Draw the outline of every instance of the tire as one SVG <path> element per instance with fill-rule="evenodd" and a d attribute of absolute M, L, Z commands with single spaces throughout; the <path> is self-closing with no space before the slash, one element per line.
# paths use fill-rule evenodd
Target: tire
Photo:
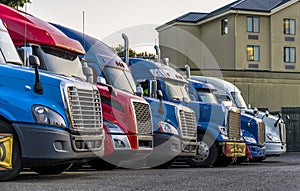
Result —
<path fill-rule="evenodd" d="M 116 166 L 112 164 L 105 161 L 105 160 L 98 158 L 100 159 L 95 159 L 88 162 L 88 163 L 93 169 L 100 170 L 112 170 L 116 168 Z"/>
<path fill-rule="evenodd" d="M 13 131 L 12 127 L 7 123 L 1 120 L 0 121 L 0 133 L 5 133 L 14 135 L 13 136 L 13 142 L 12 161 L 12 168 L 8 170 L 0 170 L 0 181 L 6 181 L 14 179 L 20 172 L 22 170 L 22 166 L 21 151 L 20 145 L 17 134 Z"/>
<path fill-rule="evenodd" d="M 31 170 L 38 173 L 38 174 L 43 175 L 52 175 L 59 174 L 67 170 L 72 164 L 69 163 L 67 164 L 54 165 L 48 166 L 36 167 L 32 167 Z"/>
<path fill-rule="evenodd" d="M 196 155 L 195 157 L 188 159 L 188 163 L 193 167 L 208 167 L 215 163 L 216 159 L 217 161 L 218 154 L 218 150 L 217 146 L 215 142 L 211 137 L 207 136 L 204 137 L 203 134 L 198 134 L 197 140 Z M 210 147 L 208 146 L 211 145 Z"/>

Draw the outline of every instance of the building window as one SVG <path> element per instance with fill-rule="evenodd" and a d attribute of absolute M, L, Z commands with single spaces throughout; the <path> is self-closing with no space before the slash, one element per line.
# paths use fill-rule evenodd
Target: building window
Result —
<path fill-rule="evenodd" d="M 253 61 L 258 62 L 260 59 L 260 47 L 258 46 L 248 45 L 247 48 L 247 60 L 249 61 Z"/>
<path fill-rule="evenodd" d="M 295 35 L 296 31 L 296 20 L 294 19 L 284 19 L 284 34 L 293 35 Z"/>
<path fill-rule="evenodd" d="M 260 19 L 257 17 L 252 17 L 248 16 L 247 19 L 247 32 L 254 32 L 256 33 L 260 32 Z"/>
<path fill-rule="evenodd" d="M 284 47 L 284 62 L 287 63 L 295 63 L 296 61 L 296 48 L 294 47 Z"/>
<path fill-rule="evenodd" d="M 226 18 L 227 19 L 223 19 L 221 22 L 221 34 L 224 35 L 228 33 L 228 19 Z"/>

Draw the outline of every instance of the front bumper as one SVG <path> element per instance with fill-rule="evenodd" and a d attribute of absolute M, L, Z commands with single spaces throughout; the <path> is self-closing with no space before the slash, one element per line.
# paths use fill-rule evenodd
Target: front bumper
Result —
<path fill-rule="evenodd" d="M 266 155 L 269 156 L 278 156 L 286 152 L 286 144 L 284 144 L 277 142 L 279 143 L 270 142 L 266 142 Z"/>
<path fill-rule="evenodd" d="M 148 160 L 147 164 L 149 167 L 158 166 L 167 162 L 173 159 L 185 159 L 194 157 L 196 153 L 196 140 L 181 139 L 177 136 L 172 135 L 168 134 L 158 133 L 154 133 L 154 146 L 153 151 L 149 157 Z"/>
<path fill-rule="evenodd" d="M 248 145 L 248 147 L 250 150 L 251 154 L 253 158 L 260 158 L 265 156 L 266 152 L 266 146 L 261 147 L 256 145 Z"/>
<path fill-rule="evenodd" d="M 107 134 L 107 138 L 109 145 L 105 145 L 105 149 L 109 151 L 105 151 L 105 155 L 101 158 L 107 162 L 113 165 L 124 168 L 134 168 L 132 169 L 146 167 L 147 158 L 152 154 L 153 148 L 152 141 L 153 143 L 153 136 L 142 136 L 118 134 Z M 135 144 L 133 147 L 130 142 L 134 142 Z"/>
<path fill-rule="evenodd" d="M 220 143 L 221 151 L 223 152 L 220 154 L 226 157 L 242 157 L 246 156 L 246 144 L 242 142 L 235 142 L 227 141 L 229 142 L 224 142 Z"/>
<path fill-rule="evenodd" d="M 13 126 L 17 133 L 19 138 L 22 154 L 23 167 L 47 166 L 52 164 L 56 164 L 74 162 L 84 162 L 92 159 L 97 158 L 103 155 L 103 146 L 104 136 L 102 135 L 97 136 L 97 139 L 101 141 L 99 149 L 96 149 L 92 151 L 89 150 L 81 151 L 73 147 L 78 143 L 83 143 L 87 140 L 86 144 L 91 141 L 88 136 L 84 136 L 80 137 L 76 136 L 75 138 L 68 132 L 62 129 L 51 127 L 32 124 L 14 123 Z"/>

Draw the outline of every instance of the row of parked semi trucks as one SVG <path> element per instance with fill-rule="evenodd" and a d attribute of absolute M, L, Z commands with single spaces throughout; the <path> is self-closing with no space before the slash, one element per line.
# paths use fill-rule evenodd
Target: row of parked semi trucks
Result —
<path fill-rule="evenodd" d="M 157 167 L 168 167 L 176 160 L 183 160 L 194 167 L 225 166 L 234 162 L 239 163 L 247 159 L 255 161 L 264 160 L 266 156 L 279 155 L 285 152 L 285 127 L 282 119 L 247 107 L 238 88 L 229 83 L 219 79 L 189 75 L 185 77 L 160 60 L 155 61 L 125 57 L 124 61 L 101 41 L 77 31 L 55 24 L 46 22 L 31 15 L 0 4 L 0 82 L 0 180 L 10 180 L 16 177 L 23 168 L 29 168 L 40 174 L 58 174 L 68 169 L 73 163 L 74 167 L 87 163 L 93 168 L 97 169 Z"/>

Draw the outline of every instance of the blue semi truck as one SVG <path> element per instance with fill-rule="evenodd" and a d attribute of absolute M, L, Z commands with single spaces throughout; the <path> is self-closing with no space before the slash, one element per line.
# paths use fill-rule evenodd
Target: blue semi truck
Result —
<path fill-rule="evenodd" d="M 191 76 L 192 79 L 199 81 L 204 81 L 213 84 L 217 90 L 213 93 L 219 98 L 220 101 L 225 100 L 229 101 L 237 107 L 241 109 L 243 113 L 253 116 L 262 120 L 265 124 L 265 132 L 260 131 L 259 133 L 262 140 L 265 140 L 266 150 L 266 156 L 279 156 L 286 152 L 286 129 L 284 121 L 280 114 L 279 117 L 269 114 L 268 111 L 264 112 L 252 108 L 248 108 L 246 103 L 239 88 L 233 84 L 227 81 L 213 77 L 197 76 Z"/>
<path fill-rule="evenodd" d="M 265 149 L 266 151 L 264 135 L 265 126 L 262 120 L 255 117 L 255 116 L 244 113 L 241 113 L 241 125 L 242 135 L 245 142 L 249 150 L 248 151 L 250 156 L 246 156 L 251 160 L 256 161 L 262 160 L 265 156 Z M 217 89 L 213 85 L 208 83 L 196 81 L 189 78 L 189 74 L 187 76 L 189 84 L 189 92 L 190 96 L 193 100 L 197 100 L 204 103 L 208 103 L 219 104 L 219 103 L 216 97 L 213 93 Z M 236 162 L 239 163 L 244 161 L 247 157 L 239 157 Z M 226 106 L 225 102 L 224 105 L 226 107 L 232 107 L 230 106 Z M 188 71 L 189 67 L 186 67 Z"/>
<path fill-rule="evenodd" d="M 196 139 L 197 135 L 196 130 L 196 123 L 194 111 L 186 107 L 159 99 L 156 90 L 156 81 L 147 80 L 149 81 L 143 81 L 143 85 L 149 85 L 148 95 L 143 96 L 150 105 L 152 118 L 154 146 L 153 151 L 147 160 L 147 167 L 166 167 L 170 166 L 175 158 L 185 159 L 194 157 L 196 153 Z M 117 55 L 106 45 L 100 41 L 83 33 L 58 25 L 52 24 L 66 34 L 68 36 L 82 43 L 87 53 L 84 58 L 89 66 L 93 68 L 94 72 L 94 81 L 104 81 L 116 89 L 124 91 L 125 86 L 123 84 L 128 80 L 134 90 L 126 91 L 132 94 L 136 92 L 135 84 L 131 74 L 127 69 L 128 66 L 122 62 L 121 58 Z M 107 75 L 106 70 L 111 68 L 115 69 L 114 75 Z"/>
<path fill-rule="evenodd" d="M 157 90 L 162 92 L 161 99 L 190 107 L 196 114 L 198 139 L 197 144 L 196 156 L 188 160 L 190 165 L 198 167 L 204 167 L 212 165 L 219 166 L 226 166 L 232 162 L 235 157 L 246 155 L 246 146 L 241 137 L 240 120 L 240 113 L 239 109 L 223 110 L 221 106 L 217 104 L 203 103 L 196 101 L 191 101 L 187 89 L 188 83 L 183 76 L 170 67 L 166 64 L 138 58 L 130 58 L 129 63 L 134 79 L 138 82 L 145 80 L 152 80 L 157 82 Z M 224 120 L 226 115 L 228 117 Z"/>
<path fill-rule="evenodd" d="M 103 152 L 103 143 L 104 139 L 102 122 L 102 113 L 100 95 L 97 89 L 94 85 L 71 78 L 56 75 L 49 72 L 41 72 L 38 70 L 39 62 L 38 58 L 34 56 L 29 56 L 29 62 L 33 68 L 25 67 L 18 54 L 5 26 L 1 20 L 0 25 L 0 87 L 0 180 L 10 180 L 16 177 L 23 168 L 29 168 L 41 174 L 57 174 L 66 170 L 73 162 L 86 161 L 102 156 Z M 91 101 L 88 103 L 84 102 L 87 99 Z"/>

